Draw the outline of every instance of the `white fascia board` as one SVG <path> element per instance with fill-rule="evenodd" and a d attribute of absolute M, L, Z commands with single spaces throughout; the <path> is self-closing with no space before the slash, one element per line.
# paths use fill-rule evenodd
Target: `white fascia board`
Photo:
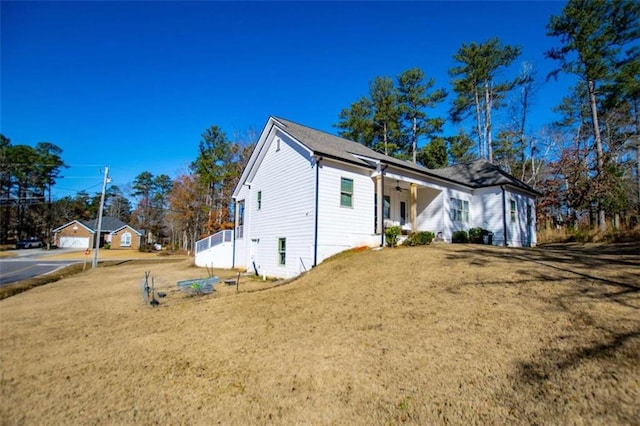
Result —
<path fill-rule="evenodd" d="M 264 150 L 265 145 L 269 135 L 273 127 L 277 121 L 270 117 L 264 127 L 247 163 L 243 171 L 236 187 L 232 195 L 234 199 L 238 196 L 242 186 L 246 183 L 250 176 L 255 173 L 254 170 L 259 164 L 258 160 Z"/>
<path fill-rule="evenodd" d="M 281 128 L 277 126 L 277 130 L 285 135 L 299 146 L 311 156 L 315 155 L 314 151 L 309 148 L 303 143 Z"/>
<path fill-rule="evenodd" d="M 385 179 L 394 179 L 417 184 L 426 187 L 431 187 L 435 189 L 439 189 L 436 186 L 460 190 L 465 192 L 472 193 L 473 189 L 468 186 L 443 179 L 429 175 L 420 174 L 419 172 L 410 172 L 390 165 L 385 173 Z"/>
<path fill-rule="evenodd" d="M 376 173 L 379 173 L 379 171 L 381 164 L 381 160 L 372 158 L 367 156 L 356 154 L 349 152 L 349 154 L 358 159 L 367 163 L 373 167 L 374 166 L 377 168 Z"/>
<path fill-rule="evenodd" d="M 140 236 L 143 234 L 139 231 L 133 228 L 129 225 L 125 225 L 115 230 L 110 232 L 111 235 L 115 235 L 117 233 L 121 230 L 125 228 L 129 228 L 130 229 L 134 232 Z"/>
<path fill-rule="evenodd" d="M 53 230 L 51 231 L 55 233 L 56 233 L 65 228 L 75 223 L 76 224 L 81 226 L 91 233 L 95 233 L 95 230 L 92 229 L 85 225 L 81 222 L 78 220 L 74 220 Z"/>
<path fill-rule="evenodd" d="M 525 196 L 528 196 L 534 199 L 534 200 L 537 199 L 537 194 L 531 192 L 517 186 L 509 184 L 505 184 L 501 185 L 495 185 L 494 187 L 498 188 L 503 187 L 509 191 L 510 192 Z"/>

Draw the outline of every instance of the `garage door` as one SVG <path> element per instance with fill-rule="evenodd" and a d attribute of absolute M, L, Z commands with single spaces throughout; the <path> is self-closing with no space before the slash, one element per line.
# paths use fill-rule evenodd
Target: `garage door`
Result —
<path fill-rule="evenodd" d="M 89 237 L 61 237 L 59 243 L 59 248 L 79 248 L 84 249 L 89 248 Z"/>

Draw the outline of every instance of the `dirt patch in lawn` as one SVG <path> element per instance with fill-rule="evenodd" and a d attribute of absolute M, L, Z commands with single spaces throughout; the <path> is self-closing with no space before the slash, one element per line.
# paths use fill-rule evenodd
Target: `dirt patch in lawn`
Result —
<path fill-rule="evenodd" d="M 0 301 L 1 329 L 0 419 L 9 424 L 58 423 L 325 424 L 469 423 L 530 424 L 559 423 L 634 424 L 640 417 L 640 249 L 636 246 L 557 246 L 526 250 L 466 245 L 425 246 L 343 254 L 285 285 L 242 277 L 238 294 L 232 285 L 218 284 L 211 295 L 190 297 L 176 289 L 175 281 L 206 276 L 206 270 L 194 268 L 188 260 L 177 263 L 129 264 L 93 270 Z M 167 294 L 156 309 L 142 303 L 140 285 L 146 271 L 151 271 L 156 289 Z M 236 277 L 234 271 L 215 271 L 224 278 Z"/>

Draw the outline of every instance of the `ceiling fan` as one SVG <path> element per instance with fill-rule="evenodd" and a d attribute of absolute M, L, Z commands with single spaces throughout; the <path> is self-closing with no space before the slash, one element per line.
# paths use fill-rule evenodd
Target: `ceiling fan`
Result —
<path fill-rule="evenodd" d="M 395 190 L 398 192 L 400 192 L 406 189 L 401 188 L 399 184 L 399 182 L 398 180 L 395 188 Z"/>

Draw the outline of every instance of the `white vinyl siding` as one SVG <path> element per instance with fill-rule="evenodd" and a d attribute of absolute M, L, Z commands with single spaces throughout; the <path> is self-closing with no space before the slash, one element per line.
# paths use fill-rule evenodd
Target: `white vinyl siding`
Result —
<path fill-rule="evenodd" d="M 277 135 L 270 135 L 265 148 L 264 156 L 252 179 L 237 196 L 248 200 L 245 210 L 243 249 L 236 251 L 237 256 L 236 261 L 238 266 L 243 266 L 253 271 L 253 261 L 260 275 L 284 277 L 296 275 L 305 269 L 310 269 L 313 262 L 313 248 L 315 197 L 315 168 L 311 154 L 285 135 L 276 131 Z M 280 238 L 286 238 L 286 265 L 280 265 L 280 255 L 277 249 Z M 274 137 L 281 137 L 279 151 Z"/>
<path fill-rule="evenodd" d="M 471 215 L 469 228 L 478 227 L 493 232 L 493 245 L 504 245 L 504 239 L 503 212 L 502 196 L 502 192 L 500 188 L 485 188 L 474 191 L 470 204 Z"/>
<path fill-rule="evenodd" d="M 535 246 L 537 242 L 535 222 L 535 209 L 534 200 L 529 196 L 513 190 L 506 190 L 507 210 L 508 218 L 507 233 L 508 245 L 516 247 L 526 247 Z"/>
<path fill-rule="evenodd" d="M 375 244 L 374 202 L 375 190 L 375 181 L 371 176 L 372 170 L 347 165 L 325 159 L 321 164 L 319 179 L 319 184 L 318 261 L 319 262 L 336 253 L 357 246 Z M 353 192 L 354 208 L 348 209 L 340 206 L 341 178 L 347 178 L 353 180 Z"/>
<path fill-rule="evenodd" d="M 472 199 L 471 206 L 472 216 L 469 227 L 479 227 L 493 232 L 493 245 L 506 245 L 514 247 L 531 246 L 536 245 L 535 222 L 535 212 L 534 199 L 527 195 L 505 188 L 504 197 L 500 187 L 477 189 Z M 512 223 L 512 206 L 515 211 L 516 221 Z M 527 211 L 531 211 L 531 220 L 528 221 Z M 513 200 L 515 207 L 511 204 Z M 505 224 L 507 233 L 505 234 Z"/>

